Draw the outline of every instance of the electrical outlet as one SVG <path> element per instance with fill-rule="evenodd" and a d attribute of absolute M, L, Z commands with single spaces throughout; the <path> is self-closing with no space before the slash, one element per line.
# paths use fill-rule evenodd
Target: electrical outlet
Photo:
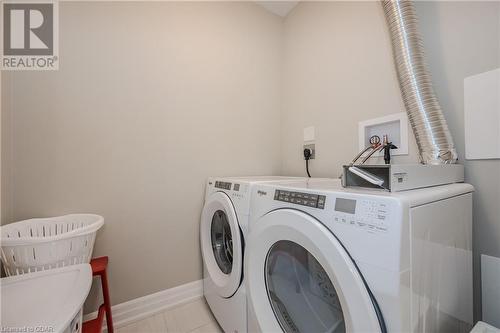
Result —
<path fill-rule="evenodd" d="M 311 155 L 310 159 L 315 159 L 315 144 L 304 144 L 303 146 L 303 150 L 308 149 L 312 150 L 311 151 Z"/>

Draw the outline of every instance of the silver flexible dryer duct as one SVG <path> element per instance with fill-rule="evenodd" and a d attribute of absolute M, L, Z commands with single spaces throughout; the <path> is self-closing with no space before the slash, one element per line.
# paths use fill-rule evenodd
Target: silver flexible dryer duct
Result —
<path fill-rule="evenodd" d="M 456 163 L 457 155 L 450 132 L 433 88 L 431 79 L 425 60 L 423 42 L 418 30 L 418 21 L 416 12 L 412 1 L 404 0 L 383 0 L 382 4 L 391 37 L 393 53 L 400 87 L 410 123 L 414 132 L 420 156 L 420 161 L 424 164 L 445 164 Z"/>

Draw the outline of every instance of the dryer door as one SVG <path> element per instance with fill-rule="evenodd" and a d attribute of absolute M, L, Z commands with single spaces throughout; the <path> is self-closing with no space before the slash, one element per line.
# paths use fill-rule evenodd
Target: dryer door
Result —
<path fill-rule="evenodd" d="M 383 322 L 379 318 L 370 294 L 357 268 L 348 254 L 333 234 L 322 224 L 312 217 L 299 211 L 288 209 L 283 209 L 271 212 L 259 219 L 252 228 L 247 245 L 245 271 L 250 314 L 249 327 L 265 332 L 382 332 Z"/>
<path fill-rule="evenodd" d="M 200 232 L 202 254 L 210 277 L 215 285 L 216 292 L 221 296 L 226 298 L 232 296 L 236 291 L 240 285 L 242 277 L 242 254 L 243 250 L 240 230 L 236 214 L 230 198 L 224 192 L 216 192 L 209 197 L 203 209 L 201 221 Z"/>

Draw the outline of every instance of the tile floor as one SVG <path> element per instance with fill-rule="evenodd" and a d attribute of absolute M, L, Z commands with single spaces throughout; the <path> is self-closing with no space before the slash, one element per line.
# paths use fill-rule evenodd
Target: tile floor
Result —
<path fill-rule="evenodd" d="M 120 328 L 116 330 L 116 333 L 202 333 L 224 333 L 217 323 L 204 299 L 203 298 L 167 310 Z"/>

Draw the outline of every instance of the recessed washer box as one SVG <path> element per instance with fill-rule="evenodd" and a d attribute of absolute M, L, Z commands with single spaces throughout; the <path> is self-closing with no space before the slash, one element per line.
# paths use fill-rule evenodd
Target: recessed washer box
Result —
<path fill-rule="evenodd" d="M 391 150 L 391 155 L 408 155 L 408 121 L 406 112 L 402 112 L 382 117 L 372 119 L 359 122 L 358 129 L 358 133 L 359 151 L 361 151 L 371 144 L 369 141 L 371 136 L 376 135 L 380 137 L 381 143 L 383 143 L 383 136 L 388 134 L 388 140 L 399 148 Z M 383 156 L 383 151 L 373 154 L 373 156 Z"/>

